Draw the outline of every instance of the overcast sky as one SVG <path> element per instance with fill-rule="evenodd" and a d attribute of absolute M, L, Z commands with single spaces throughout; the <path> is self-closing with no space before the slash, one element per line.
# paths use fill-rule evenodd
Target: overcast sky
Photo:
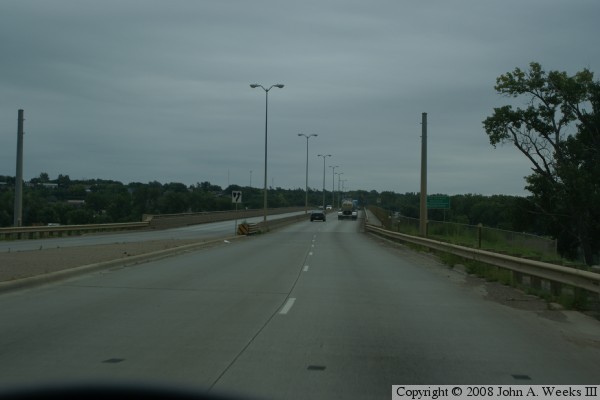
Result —
<path fill-rule="evenodd" d="M 47 172 L 52 179 L 63 173 L 72 179 L 97 178 L 133 182 L 181 182 L 189 185 L 205 181 L 225 187 L 229 184 L 264 186 L 265 91 L 248 87 L 250 83 L 286 85 L 269 91 L 268 160 L 268 185 L 286 188 L 305 188 L 306 140 L 297 133 L 319 135 L 309 140 L 309 187 L 323 187 L 323 160 L 317 154 L 332 154 L 326 161 L 326 188 L 332 188 L 332 166 L 337 166 L 347 189 L 405 192 L 420 191 L 421 113 L 428 112 L 428 193 L 526 195 L 524 178 L 531 168 L 519 151 L 508 145 L 494 149 L 490 144 L 481 122 L 507 100 L 493 90 L 497 76 L 537 60 L 547 70 L 561 70 L 572 74 L 584 68 L 600 74 L 600 0 L 338 0 L 239 0 L 139 1 L 128 0 L 0 0 L 0 175 L 15 175 L 18 108 L 25 111 L 25 180 Z"/>

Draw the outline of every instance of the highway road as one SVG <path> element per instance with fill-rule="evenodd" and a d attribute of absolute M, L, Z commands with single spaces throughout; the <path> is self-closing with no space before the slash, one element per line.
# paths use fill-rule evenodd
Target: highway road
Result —
<path fill-rule="evenodd" d="M 326 222 L 301 222 L 271 233 L 136 266 L 90 274 L 46 286 L 0 295 L 0 388 L 46 382 L 130 382 L 159 384 L 269 399 L 389 399 L 392 384 L 600 384 L 600 324 L 572 312 L 539 313 L 508 307 L 485 298 L 485 283 L 440 266 L 433 258 L 358 232 L 359 222 L 330 220 Z"/>

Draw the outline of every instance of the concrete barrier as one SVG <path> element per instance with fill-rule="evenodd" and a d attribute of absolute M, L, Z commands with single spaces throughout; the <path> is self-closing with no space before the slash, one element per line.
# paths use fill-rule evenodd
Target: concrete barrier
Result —
<path fill-rule="evenodd" d="M 171 214 L 149 215 L 144 215 L 142 220 L 148 222 L 151 229 L 166 229 L 186 226 L 207 223 L 234 220 L 242 220 L 255 217 L 259 217 L 264 215 L 264 209 L 255 209 L 251 210 L 247 210 L 193 213 Z M 304 207 L 290 207 L 288 208 L 279 208 L 267 209 L 267 215 L 274 215 L 302 211 Z"/>
<path fill-rule="evenodd" d="M 262 216 L 265 212 L 261 209 L 256 210 L 246 210 L 214 212 L 171 214 L 150 215 L 144 214 L 141 222 L 98 224 L 76 225 L 61 225 L 17 227 L 0 228 L 0 240 L 12 240 L 35 239 L 79 235 L 86 233 L 103 232 L 144 229 L 166 229 L 206 223 L 233 220 L 241 220 L 249 218 Z M 274 215 L 302 211 L 303 207 L 292 207 L 288 208 L 267 209 L 268 215 Z"/>
<path fill-rule="evenodd" d="M 5 240 L 36 239 L 51 237 L 60 237 L 65 236 L 80 235 L 84 233 L 101 232 L 129 230 L 145 229 L 149 227 L 149 222 L 134 222 L 132 223 L 91 224 L 85 225 L 63 225 L 41 226 L 16 227 L 8 228 L 0 228 L 0 239 Z"/>

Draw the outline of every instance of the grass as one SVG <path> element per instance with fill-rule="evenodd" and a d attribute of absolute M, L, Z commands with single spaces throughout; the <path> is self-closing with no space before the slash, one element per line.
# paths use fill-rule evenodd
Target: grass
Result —
<path fill-rule="evenodd" d="M 505 285 L 522 290 L 527 293 L 534 295 L 543 299 L 548 303 L 557 303 L 566 309 L 582 311 L 587 312 L 593 309 L 600 308 L 600 298 L 595 300 L 590 297 L 590 293 L 584 290 L 563 285 L 560 295 L 555 295 L 550 291 L 540 288 L 536 288 L 517 281 L 513 272 L 507 269 L 468 259 L 449 253 L 433 250 L 427 247 L 404 242 L 404 245 L 418 252 L 426 252 L 434 254 L 439 258 L 439 260 L 450 268 L 454 268 L 458 264 L 464 265 L 467 273 L 478 276 L 484 279 L 488 282 L 498 282 Z M 522 257 L 542 258 L 537 252 L 517 247 L 509 247 L 497 245 L 489 251 L 495 251 Z M 410 230 L 399 230 L 403 233 L 418 237 L 418 233 L 411 233 Z M 563 260 L 548 257 L 547 259 L 552 259 L 555 263 L 560 264 L 564 262 Z M 458 243 L 448 240 L 443 240 L 452 243 L 466 245 L 463 243 Z M 593 315 L 600 320 L 600 313 L 597 313 Z M 462 242 L 468 241 L 462 236 Z M 442 240 L 442 238 L 436 236 L 435 239 Z M 467 244 L 466 247 L 474 247 Z"/>
<path fill-rule="evenodd" d="M 452 268 L 458 264 L 464 265 L 467 273 L 479 276 L 489 282 L 497 282 L 523 290 L 527 293 L 535 295 L 549 302 L 557 303 L 569 310 L 588 311 L 592 309 L 600 309 L 600 298 L 584 290 L 563 285 L 560 295 L 555 295 L 551 291 L 517 282 L 515 276 L 512 271 L 480 262 L 467 259 L 452 254 L 436 251 L 420 246 L 404 243 L 409 247 L 417 251 L 423 251 L 432 253 L 439 257 L 440 261 Z M 566 266 L 579 269 L 590 270 L 587 265 L 566 260 L 561 258 L 553 252 L 545 252 L 525 246 L 515 246 L 514 241 L 507 241 L 504 232 L 484 229 L 481 242 L 481 248 L 489 251 Z M 477 227 L 457 224 L 443 225 L 430 224 L 427 237 L 436 240 L 472 248 L 478 248 Z M 377 217 L 382 221 L 388 222 L 386 228 L 405 234 L 413 236 L 419 236 L 419 227 L 409 223 L 395 223 L 392 228 L 387 213 L 381 212 Z M 525 235 L 523 241 L 527 242 L 531 239 Z M 514 236 L 520 235 L 515 232 Z"/>
<path fill-rule="evenodd" d="M 520 283 L 515 280 L 514 275 L 510 270 L 476 261 L 463 258 L 452 254 L 435 251 L 440 261 L 451 268 L 458 264 L 464 265 L 467 273 L 477 276 L 484 279 L 488 282 L 496 282 L 522 290 L 528 294 L 534 295 L 545 300 L 547 303 L 556 303 L 569 310 L 585 311 L 589 311 L 594 308 L 591 301 L 590 293 L 582 289 L 564 285 L 560 295 L 556 295 L 542 288 L 537 288 Z"/>
<path fill-rule="evenodd" d="M 545 252 L 523 246 L 516 246 L 510 241 L 506 240 L 500 235 L 488 230 L 484 232 L 480 248 L 488 251 L 555 264 L 560 265 L 568 265 L 580 269 L 588 269 L 586 265 L 580 263 L 576 263 L 563 259 L 554 253 Z M 479 248 L 476 229 L 475 227 L 464 226 L 453 230 L 438 226 L 433 229 L 429 228 L 427 237 L 436 240 L 471 248 Z M 419 236 L 419 229 L 407 224 L 397 224 L 394 230 L 401 233 L 414 236 Z"/>

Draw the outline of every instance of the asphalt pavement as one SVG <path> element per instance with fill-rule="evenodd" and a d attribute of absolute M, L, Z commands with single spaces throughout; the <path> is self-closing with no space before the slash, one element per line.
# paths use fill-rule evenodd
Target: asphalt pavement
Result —
<path fill-rule="evenodd" d="M 332 218 L 325 222 L 301 222 L 271 233 L 135 266 L 93 273 L 41 287 L 0 295 L 0 320 L 11 322 L 0 325 L 0 387 L 48 382 L 86 382 L 159 384 L 266 399 L 356 399 L 389 398 L 392 384 L 599 384 L 600 325 L 586 319 L 586 332 L 576 330 L 568 313 L 557 311 L 556 318 L 545 318 L 534 312 L 508 307 L 485 298 L 485 285 L 438 264 L 433 258 L 360 232 L 360 221 L 338 221 Z"/>

